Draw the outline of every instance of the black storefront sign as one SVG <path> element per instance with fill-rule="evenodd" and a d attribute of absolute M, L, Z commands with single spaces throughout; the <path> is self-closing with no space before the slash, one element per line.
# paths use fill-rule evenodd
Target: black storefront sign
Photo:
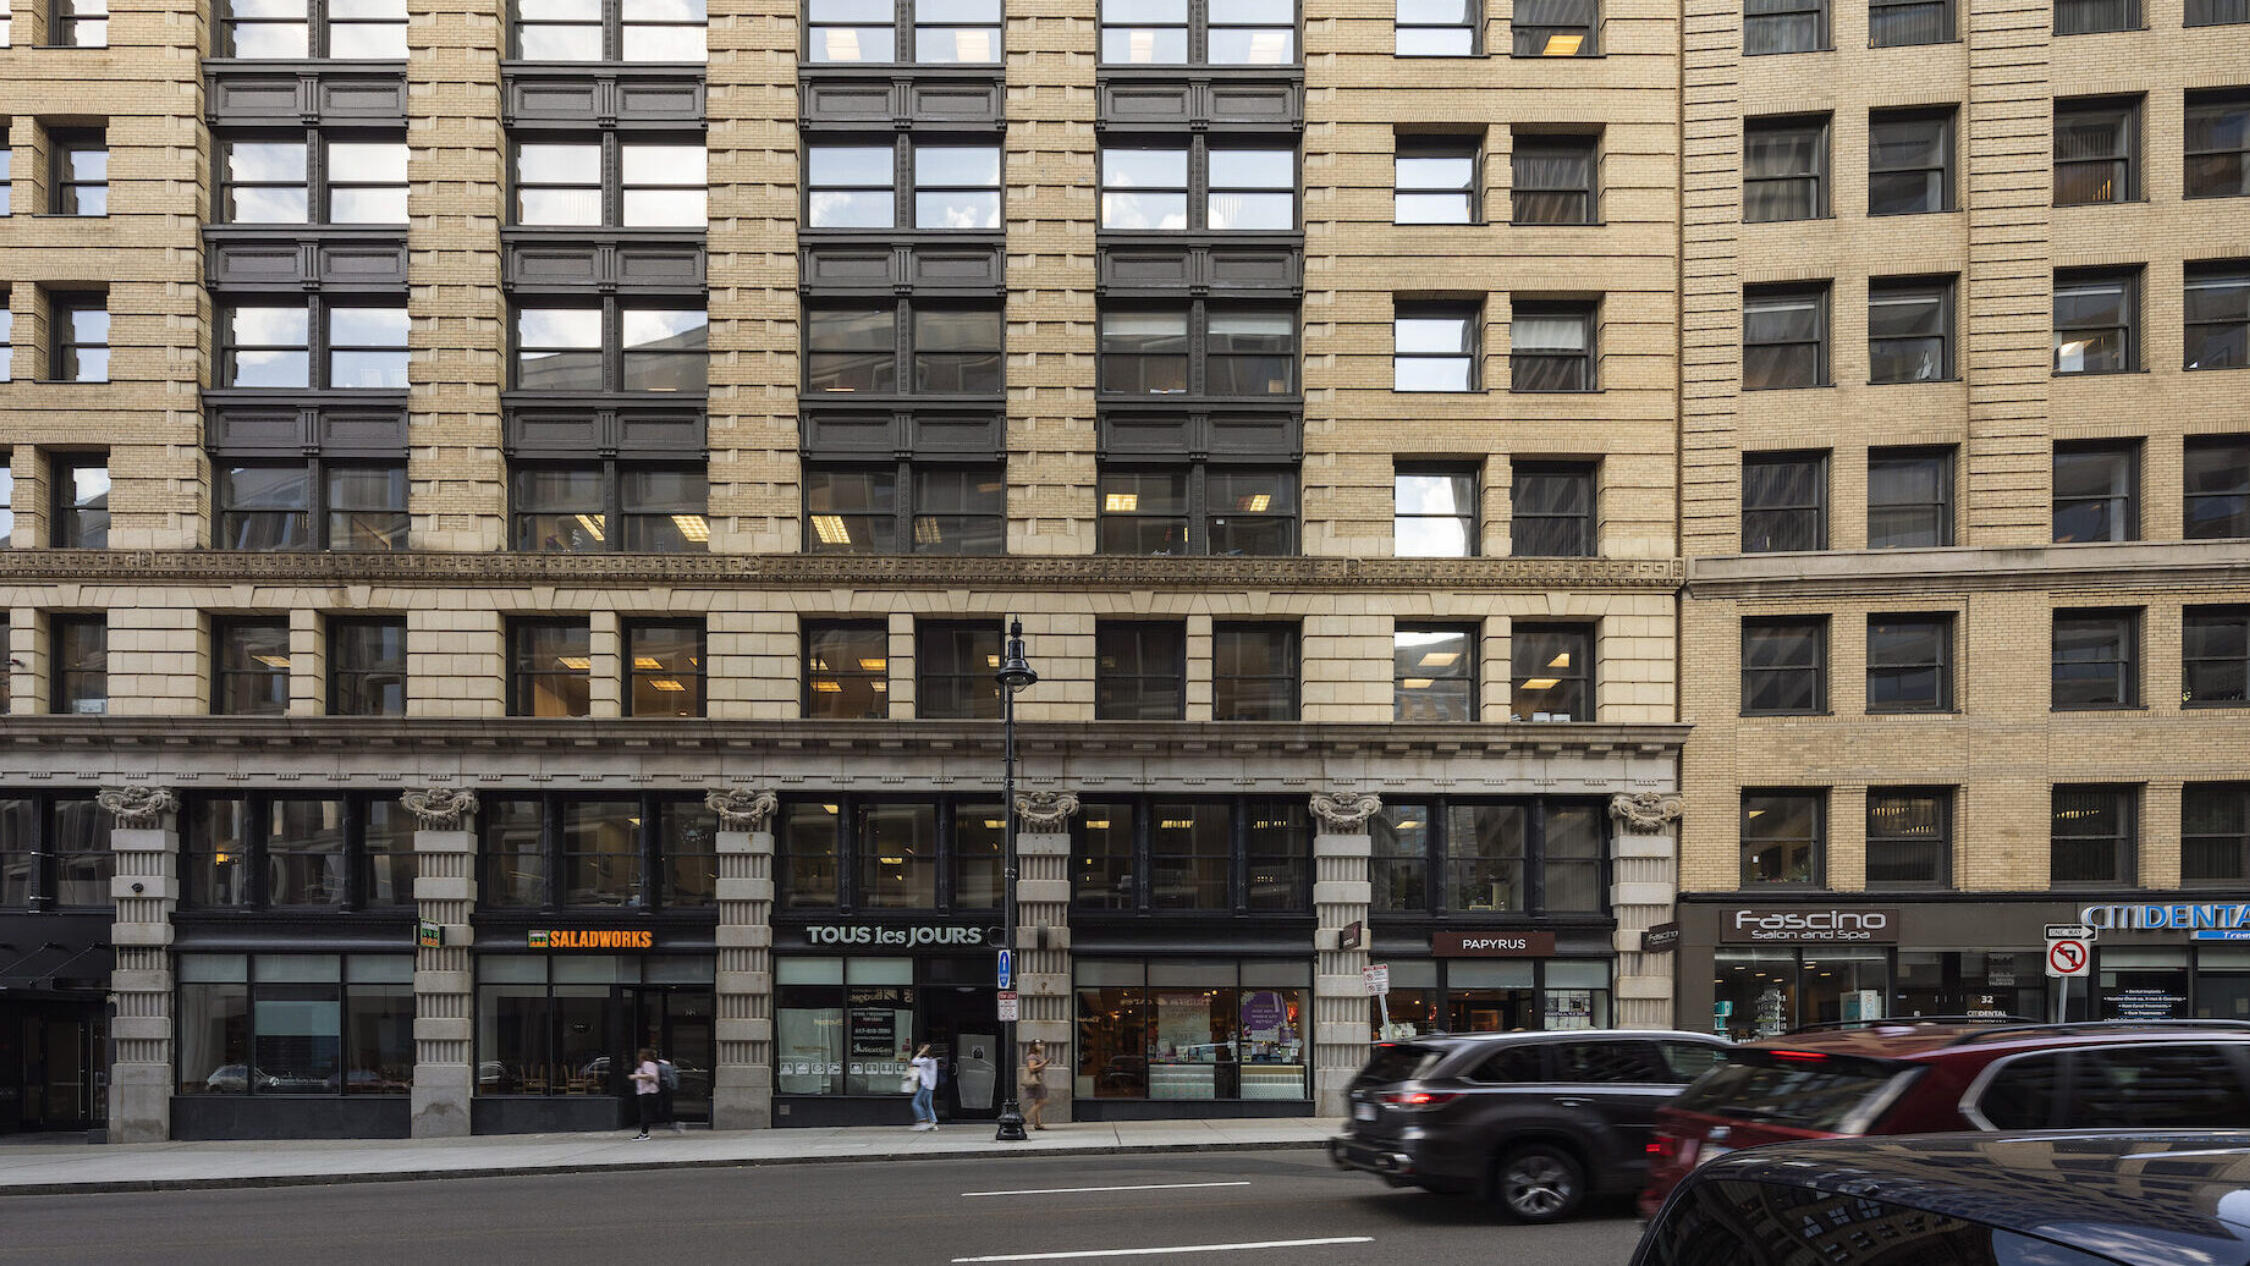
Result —
<path fill-rule="evenodd" d="M 1668 922 L 1648 928 L 1642 933 L 1640 952 L 1647 953 L 1672 952 L 1677 948 L 1681 938 L 1680 925 L 1676 922 Z"/>
<path fill-rule="evenodd" d="M 1729 944 L 1815 945 L 1820 944 L 1896 944 L 1900 938 L 1900 914 L 1897 909 L 1808 905 L 1804 906 L 1731 908 L 1721 911 L 1719 942 Z"/>

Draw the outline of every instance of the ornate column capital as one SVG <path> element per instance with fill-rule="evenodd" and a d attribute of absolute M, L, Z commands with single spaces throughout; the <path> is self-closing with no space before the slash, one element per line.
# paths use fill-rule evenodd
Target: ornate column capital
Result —
<path fill-rule="evenodd" d="M 755 791 L 739 788 L 717 788 L 706 791 L 705 806 L 718 816 L 722 830 L 757 833 L 770 831 L 778 808 L 778 797 L 771 791 Z"/>
<path fill-rule="evenodd" d="M 111 814 L 117 826 L 129 829 L 160 828 L 162 815 L 176 812 L 181 805 L 170 788 L 136 785 L 102 789 L 97 794 L 97 804 L 103 810 Z"/>
<path fill-rule="evenodd" d="M 1053 833 L 1065 830 L 1070 819 L 1079 812 L 1080 803 L 1075 793 L 1042 790 L 1017 793 L 1014 804 L 1016 814 L 1026 827 L 1038 832 Z"/>
<path fill-rule="evenodd" d="M 399 802 L 416 820 L 418 830 L 466 830 L 467 820 L 478 812 L 480 800 L 472 789 L 431 786 L 403 791 Z"/>
<path fill-rule="evenodd" d="M 1380 797 L 1372 793 L 1336 792 L 1312 792 L 1309 797 L 1311 809 L 1326 834 L 1361 834 L 1366 832 L 1368 822 L 1382 807 Z"/>
<path fill-rule="evenodd" d="M 1676 794 L 1653 792 L 1613 794 L 1609 808 L 1610 815 L 1626 832 L 1644 834 L 1661 833 L 1667 826 L 1681 818 L 1685 807 L 1682 797 Z"/>

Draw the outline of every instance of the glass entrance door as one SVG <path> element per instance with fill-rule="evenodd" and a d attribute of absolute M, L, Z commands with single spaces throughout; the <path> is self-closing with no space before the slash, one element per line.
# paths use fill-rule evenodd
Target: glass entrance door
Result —
<path fill-rule="evenodd" d="M 950 1119 L 994 1119 L 1007 1092 L 1006 1078 L 1013 1071 L 1004 1065 L 994 992 L 990 989 L 961 985 L 923 987 L 924 1036 L 943 1072 L 938 1098 Z"/>
<path fill-rule="evenodd" d="M 0 1092 L 12 1100 L 13 1125 L 25 1131 L 86 1129 L 105 1121 L 106 1020 L 99 1004 L 32 1003 L 0 1019 L 9 1029 L 0 1046 Z"/>
<path fill-rule="evenodd" d="M 711 1118 L 711 1094 L 715 1063 L 714 994 L 710 988 L 690 986 L 645 986 L 633 991 L 634 1049 L 647 1045 L 672 1062 L 679 1074 L 679 1088 L 672 1095 L 673 1116 L 679 1121 L 708 1123 Z"/>

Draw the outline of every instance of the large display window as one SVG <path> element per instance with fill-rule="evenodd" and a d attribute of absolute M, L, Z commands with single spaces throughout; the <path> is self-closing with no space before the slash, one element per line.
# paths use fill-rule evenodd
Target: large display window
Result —
<path fill-rule="evenodd" d="M 1890 965 L 1887 950 L 1820 946 L 1797 948 L 1727 948 L 1715 952 L 1713 1031 L 1741 1041 L 1776 1036 L 1806 1025 L 1885 1018 L 1889 1013 Z"/>
<path fill-rule="evenodd" d="M 914 1037 L 915 1002 L 914 961 L 910 958 L 787 957 L 776 960 L 776 1091 L 785 1095 L 898 1095 Z"/>
<path fill-rule="evenodd" d="M 1309 1098 L 1310 964 L 1302 961 L 1168 960 L 1081 960 L 1076 966 L 1079 1043 L 1075 1094 L 1081 1098 L 1171 1100 L 1304 1100 Z"/>
<path fill-rule="evenodd" d="M 179 959 L 179 1093 L 183 1095 L 403 1095 L 410 1091 L 415 1059 L 412 1028 L 415 1010 L 412 955 L 260 954 L 182 954 Z"/>
<path fill-rule="evenodd" d="M 485 954 L 477 958 L 477 1094 L 482 1095 L 617 1095 L 625 1092 L 625 1072 L 634 1053 L 643 1045 L 657 1050 L 678 1068 L 681 1084 L 673 1099 L 676 1113 L 697 1118 L 707 1109 L 714 1059 L 714 961 L 709 955 L 583 955 Z"/>
<path fill-rule="evenodd" d="M 1389 963 L 1391 990 L 1382 999 L 1374 1036 L 1378 1040 L 1403 1040 L 1434 1032 L 1491 1032 L 1608 1028 L 1612 1021 L 1612 974 L 1609 960 L 1522 960 L 1393 960 Z"/>

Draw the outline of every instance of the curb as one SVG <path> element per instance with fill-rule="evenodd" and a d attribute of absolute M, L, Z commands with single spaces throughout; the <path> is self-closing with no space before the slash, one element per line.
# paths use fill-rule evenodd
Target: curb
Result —
<path fill-rule="evenodd" d="M 1016 1150 L 990 1152 L 892 1153 L 569 1163 L 559 1164 L 193 1179 L 156 1179 L 24 1184 L 0 1187 L 0 1199 L 13 1197 L 326 1186 L 571 1174 L 900 1162 L 1008 1159 L 1298 1150 L 1325 1148 L 1325 1140 L 1236 1143 L 1208 1143 Z"/>

